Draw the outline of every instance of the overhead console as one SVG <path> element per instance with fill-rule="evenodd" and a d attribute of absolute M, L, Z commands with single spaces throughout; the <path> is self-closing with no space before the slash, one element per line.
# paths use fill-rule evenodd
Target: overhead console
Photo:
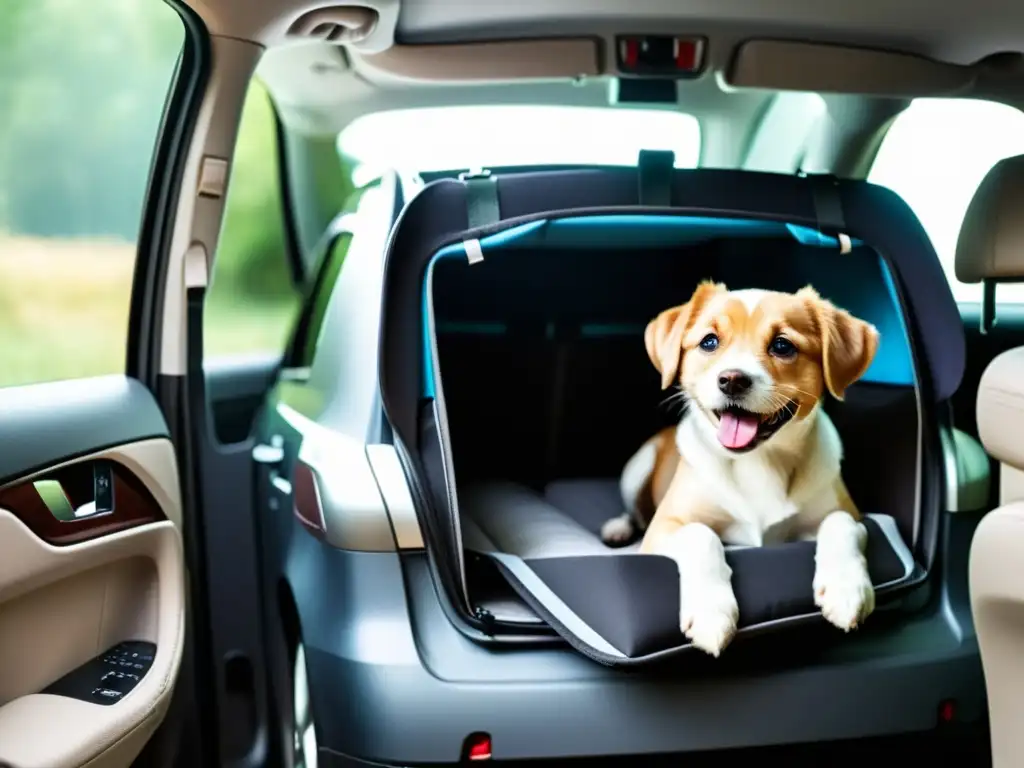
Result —
<path fill-rule="evenodd" d="M 620 76 L 689 79 L 699 76 L 704 71 L 706 38 L 669 35 L 622 35 L 615 38 L 616 65 Z"/>
<path fill-rule="evenodd" d="M 704 37 L 672 35 L 619 35 L 614 40 L 616 78 L 611 85 L 610 101 L 614 104 L 676 104 L 678 100 L 677 81 L 694 79 L 703 74 L 705 67 L 707 43 Z"/>

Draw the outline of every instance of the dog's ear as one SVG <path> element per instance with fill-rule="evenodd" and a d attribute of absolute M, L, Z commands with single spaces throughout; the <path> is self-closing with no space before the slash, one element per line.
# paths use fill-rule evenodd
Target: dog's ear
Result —
<path fill-rule="evenodd" d="M 707 300 L 716 293 L 726 290 L 726 286 L 708 281 L 704 281 L 698 285 L 690 300 L 685 304 L 663 311 L 647 325 L 645 332 L 645 345 L 652 364 L 662 374 L 662 389 L 668 388 L 678 376 L 682 355 L 682 339 L 689 326 Z"/>
<path fill-rule="evenodd" d="M 879 343 L 879 333 L 875 327 L 824 300 L 811 288 L 804 288 L 798 294 L 810 300 L 816 315 L 821 336 L 823 373 L 826 386 L 837 400 L 843 400 L 846 389 L 864 375 L 874 359 Z"/>

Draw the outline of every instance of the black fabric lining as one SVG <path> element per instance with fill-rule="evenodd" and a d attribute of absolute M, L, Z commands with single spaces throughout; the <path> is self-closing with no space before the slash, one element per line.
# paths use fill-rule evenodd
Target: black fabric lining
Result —
<path fill-rule="evenodd" d="M 622 653 L 633 659 L 688 644 L 679 627 L 679 596 L 678 571 L 673 561 L 665 557 L 624 554 L 526 560 L 526 564 L 578 617 Z M 778 620 L 816 612 L 812 589 L 814 573 L 814 542 L 795 542 L 772 546 L 729 550 L 726 557 L 733 570 L 733 587 L 739 605 L 741 630 L 755 628 Z M 906 567 L 877 523 L 869 518 L 864 520 L 868 533 L 867 558 L 873 585 L 892 585 L 908 577 Z"/>
<path fill-rule="evenodd" d="M 736 288 L 753 286 L 792 292 L 811 282 L 824 296 L 849 296 L 845 308 L 878 324 L 893 345 L 904 343 L 894 335 L 902 332 L 876 256 L 870 253 L 847 255 L 776 239 L 739 240 L 725 239 L 691 246 L 641 251 L 525 248 L 489 254 L 486 264 L 471 268 L 461 259 L 442 260 L 434 266 L 433 304 L 437 325 L 438 364 L 435 372 L 443 382 L 453 464 L 458 484 L 501 478 L 539 490 L 560 478 L 617 477 L 633 452 L 658 429 L 678 422 L 683 403 L 664 390 L 644 348 L 643 327 L 662 309 L 684 301 L 701 278 L 714 278 Z M 829 398 L 824 403 L 845 442 L 844 476 L 858 505 L 894 516 L 905 541 L 913 541 L 917 511 L 918 404 L 913 386 L 855 383 L 841 404 Z M 505 333 L 471 333 L 466 328 L 500 323 Z M 585 327 L 616 326 L 617 331 L 589 337 L 582 332 Z M 880 424 L 885 426 L 885 449 L 879 450 Z"/>

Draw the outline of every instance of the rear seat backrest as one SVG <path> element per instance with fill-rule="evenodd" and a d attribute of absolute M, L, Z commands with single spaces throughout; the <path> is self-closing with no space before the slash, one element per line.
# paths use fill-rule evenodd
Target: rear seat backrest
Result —
<path fill-rule="evenodd" d="M 1000 463 L 1000 507 L 986 515 L 977 528 L 971 548 L 970 563 L 971 604 L 986 678 L 994 768 L 1024 765 L 1024 734 L 1018 724 L 1024 721 L 1024 569 L 1024 348 L 1015 348 L 993 358 L 982 377 L 977 398 L 978 432 L 987 451 Z M 968 209 L 957 244 L 956 275 L 964 283 L 1024 279 L 1024 155 L 999 162 L 984 179 Z"/>

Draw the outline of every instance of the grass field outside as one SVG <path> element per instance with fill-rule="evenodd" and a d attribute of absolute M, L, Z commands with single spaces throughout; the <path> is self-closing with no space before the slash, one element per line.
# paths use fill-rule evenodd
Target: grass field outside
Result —
<path fill-rule="evenodd" d="M 65 239 L 0 236 L 0 387 L 123 372 L 135 249 L 134 244 L 105 239 Z M 222 285 L 212 292 L 206 308 L 204 341 L 206 359 L 223 355 L 281 350 L 297 306 L 291 300 L 255 301 Z"/>

